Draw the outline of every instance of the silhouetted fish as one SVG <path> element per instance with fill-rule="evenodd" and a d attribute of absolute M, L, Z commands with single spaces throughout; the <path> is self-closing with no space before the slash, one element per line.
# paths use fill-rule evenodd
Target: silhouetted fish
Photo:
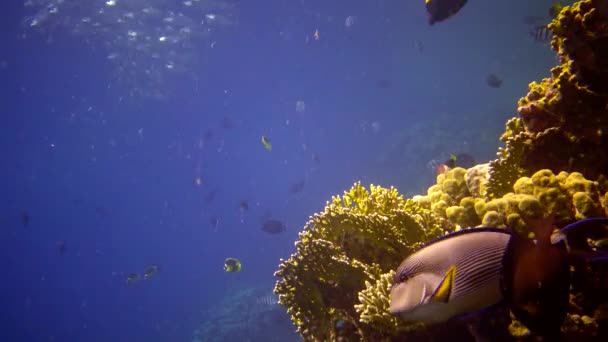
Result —
<path fill-rule="evenodd" d="M 58 240 L 56 244 L 58 254 L 61 256 L 62 256 L 66 253 L 67 249 L 67 242 L 64 240 Z"/>
<path fill-rule="evenodd" d="M 426 0 L 426 9 L 427 11 L 429 24 L 432 25 L 437 22 L 445 20 L 449 18 L 458 12 L 467 2 L 467 0 Z"/>
<path fill-rule="evenodd" d="M 302 192 L 304 188 L 305 184 L 305 180 L 301 180 L 290 185 L 289 190 L 290 193 L 292 194 L 296 194 Z"/>
<path fill-rule="evenodd" d="M 29 214 L 28 213 L 24 211 L 21 215 L 21 222 L 24 227 L 27 227 L 29 224 L 31 219 Z"/>
<path fill-rule="evenodd" d="M 274 219 L 268 219 L 263 222 L 262 229 L 265 232 L 274 235 L 279 234 L 285 231 L 286 227 L 285 226 L 281 221 Z"/>
<path fill-rule="evenodd" d="M 159 266 L 155 264 L 153 264 L 147 266 L 144 271 L 143 276 L 144 279 L 149 279 L 157 274 L 160 270 Z"/>
<path fill-rule="evenodd" d="M 486 83 L 489 87 L 494 88 L 500 88 L 503 82 L 503 80 L 501 79 L 496 75 L 492 73 L 493 74 L 489 74 L 486 79 Z"/>
<path fill-rule="evenodd" d="M 141 280 L 141 278 L 139 274 L 137 273 L 128 273 L 126 281 L 127 285 L 131 285 Z"/>

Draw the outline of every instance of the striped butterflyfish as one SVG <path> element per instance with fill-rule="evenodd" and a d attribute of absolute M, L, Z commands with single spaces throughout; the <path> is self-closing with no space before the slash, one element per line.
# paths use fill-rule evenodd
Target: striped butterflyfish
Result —
<path fill-rule="evenodd" d="M 508 230 L 497 228 L 473 228 L 452 233 L 426 243 L 423 247 L 406 258 L 399 267 L 394 277 L 390 298 L 390 314 L 401 316 L 405 320 L 429 323 L 440 323 L 454 317 L 478 311 L 497 303 L 502 299 L 500 284 L 503 257 L 511 235 Z"/>

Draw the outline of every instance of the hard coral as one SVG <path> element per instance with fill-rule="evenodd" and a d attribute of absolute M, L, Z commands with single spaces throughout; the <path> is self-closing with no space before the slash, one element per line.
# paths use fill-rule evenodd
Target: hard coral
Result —
<path fill-rule="evenodd" d="M 530 84 L 528 94 L 519 101 L 518 111 L 520 118 L 507 124 L 507 133 L 501 138 L 507 146 L 499 151 L 499 158 L 491 163 L 491 179 L 488 185 L 488 196 L 499 197 L 505 194 L 505 185 L 521 176 L 529 175 L 541 169 L 548 169 L 562 171 L 578 171 L 594 179 L 608 172 L 608 161 L 604 151 L 608 150 L 608 56 L 608 9 L 605 0 L 583 0 L 569 7 L 565 7 L 549 26 L 553 33 L 552 47 L 558 52 L 561 64 L 551 70 L 551 77 Z M 523 124 L 523 130 L 516 126 Z"/>
<path fill-rule="evenodd" d="M 367 281 L 370 285 L 380 279 L 382 274 L 396 268 L 405 256 L 415 247 L 428 239 L 441 235 L 450 227 L 448 223 L 414 202 L 405 200 L 394 188 L 387 189 L 371 185 L 369 191 L 358 182 L 342 196 L 335 196 L 326 206 L 324 212 L 314 215 L 304 228 L 296 245 L 296 251 L 288 260 L 282 260 L 279 270 L 275 274 L 279 279 L 275 287 L 275 293 L 279 295 L 279 303 L 287 307 L 300 334 L 307 340 L 379 338 L 393 335 L 396 331 L 384 331 L 359 316 L 365 310 L 355 311 L 355 304 L 361 304 L 359 293 L 365 289 Z"/>

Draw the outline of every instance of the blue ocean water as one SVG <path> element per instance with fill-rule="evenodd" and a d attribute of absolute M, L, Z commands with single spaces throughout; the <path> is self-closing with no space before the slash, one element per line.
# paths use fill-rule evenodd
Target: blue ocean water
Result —
<path fill-rule="evenodd" d="M 211 340 L 209 324 L 249 334 L 253 325 L 268 324 L 267 336 L 250 336 L 252 340 L 269 341 L 280 331 L 282 341 L 299 339 L 291 333 L 285 310 L 270 299 L 279 258 L 288 258 L 307 218 L 322 209 L 331 196 L 348 189 L 356 181 L 395 187 L 408 196 L 423 192 L 435 180 L 434 166 L 453 153 L 468 153 L 481 163 L 494 158 L 506 120 L 515 115 L 517 99 L 526 93 L 528 83 L 546 76 L 556 57 L 547 45 L 532 41 L 524 16 L 545 16 L 552 1 L 470 1 L 457 16 L 429 27 L 423 1 L 365 0 L 168 1 L 14 0 L 2 2 L 0 61 L 0 111 L 2 118 L 0 184 L 0 255 L 5 262 L 0 285 L 0 341 L 176 341 Z M 142 273 L 148 265 L 158 265 L 160 271 L 149 279 L 127 285 L 128 273 Z M 275 235 L 262 231 L 262 221 L 269 216 L 284 222 L 286 231 Z M 223 266 L 226 257 L 238 258 L 244 266 L 240 273 L 224 273 Z M 256 310 L 280 312 L 261 323 L 246 319 L 260 313 Z M 498 89 L 486 85 L 487 75 L 496 73 L 504 82 Z M 265 149 L 260 137 L 268 137 L 273 151 Z M 298 193 L 289 190 L 297 183 L 304 186 Z M 226 328 L 230 320 L 244 324 Z"/>

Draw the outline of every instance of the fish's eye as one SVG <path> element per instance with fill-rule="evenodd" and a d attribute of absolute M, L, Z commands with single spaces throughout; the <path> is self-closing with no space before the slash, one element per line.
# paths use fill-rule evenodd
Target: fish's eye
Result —
<path fill-rule="evenodd" d="M 403 272 L 401 273 L 399 273 L 395 274 L 393 281 L 395 283 L 400 283 L 406 281 L 408 278 L 407 273 Z"/>

